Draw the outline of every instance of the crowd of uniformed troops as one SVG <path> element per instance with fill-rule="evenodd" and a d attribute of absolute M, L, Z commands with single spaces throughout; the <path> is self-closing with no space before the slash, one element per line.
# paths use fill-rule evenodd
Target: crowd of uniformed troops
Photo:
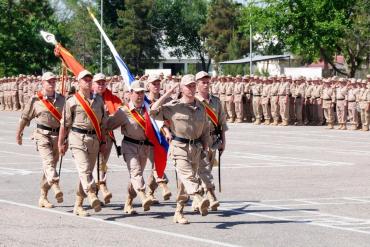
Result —
<path fill-rule="evenodd" d="M 251 76 L 225 76 L 211 77 L 210 93 L 220 99 L 223 110 L 226 114 L 227 122 L 233 123 L 252 122 L 257 125 L 278 125 L 282 126 L 293 125 L 322 125 L 327 124 L 329 129 L 333 129 L 337 123 L 339 129 L 343 130 L 347 129 L 369 131 L 370 75 L 364 80 L 352 78 L 347 79 L 338 77 L 324 78 L 308 78 L 302 77 L 293 79 L 289 76 L 282 75 L 269 77 Z M 0 110 L 10 111 L 23 109 L 28 99 L 41 89 L 41 77 L 19 75 L 21 76 L 0 79 Z M 107 77 L 107 87 L 115 95 L 125 102 L 129 102 L 129 91 L 122 82 L 122 76 Z M 181 76 L 164 76 L 160 74 L 160 93 L 165 93 L 175 86 L 180 84 Z M 78 88 L 78 82 L 72 77 L 68 77 L 65 82 L 67 92 L 72 93 Z M 175 90 L 171 96 L 172 99 L 178 99 L 181 91 Z M 145 82 L 149 75 L 135 78 Z M 61 88 L 57 85 L 57 91 Z M 60 84 L 60 79 L 56 84 Z"/>
<path fill-rule="evenodd" d="M 189 74 L 179 78 L 170 86 L 163 83 L 163 78 L 154 75 L 137 78 L 128 89 L 123 86 L 122 78 L 116 76 L 109 78 L 100 73 L 93 76 L 88 70 L 83 70 L 75 78 L 68 78 L 64 95 L 64 89 L 58 89 L 61 79 L 50 72 L 46 72 L 39 78 L 21 76 L 16 79 L 3 79 L 1 84 L 7 93 L 8 84 L 16 91 L 10 95 L 6 94 L 4 106 L 5 110 L 22 110 L 16 134 L 17 144 L 22 145 L 24 129 L 34 120 L 36 124 L 33 134 L 37 149 L 42 159 L 42 175 L 40 187 L 40 197 L 38 203 L 40 207 L 52 208 L 53 204 L 48 200 L 48 193 L 52 188 L 57 203 L 62 203 L 64 196 L 61 188 L 60 173 L 56 167 L 68 150 L 71 152 L 78 174 L 74 208 L 73 213 L 80 216 L 89 216 L 83 204 L 86 197 L 93 211 L 100 212 L 102 206 L 110 203 L 113 194 L 107 189 L 108 161 L 113 144 L 116 148 L 117 154 L 121 153 L 129 171 L 129 181 L 124 209 L 125 214 L 136 214 L 132 201 L 139 196 L 144 211 L 148 211 L 152 205 L 159 202 L 154 193 L 159 186 L 162 191 L 163 200 L 169 200 L 172 194 L 167 185 L 168 181 L 166 174 L 160 177 L 154 164 L 154 147 L 146 134 L 147 116 L 163 122 L 161 130 L 169 144 L 169 163 L 175 165 L 177 185 L 176 207 L 173 221 L 184 225 L 189 223 L 182 212 L 192 195 L 192 210 L 206 216 L 209 210 L 217 210 L 220 205 L 216 197 L 212 173 L 212 168 L 216 163 L 216 152 L 223 153 L 225 146 L 226 116 L 222 108 L 220 99 L 210 93 L 211 77 L 205 72 L 199 72 L 195 76 Z M 123 136 L 121 146 L 118 146 L 113 130 L 118 128 Z M 151 172 L 146 184 L 143 175 L 147 163 L 151 163 Z M 145 97 L 150 101 L 149 108 L 144 103 Z M 101 191 L 102 200 L 98 198 Z"/>

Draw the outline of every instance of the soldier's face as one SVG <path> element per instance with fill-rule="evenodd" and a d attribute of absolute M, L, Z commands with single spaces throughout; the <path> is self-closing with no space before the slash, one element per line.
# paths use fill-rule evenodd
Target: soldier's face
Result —
<path fill-rule="evenodd" d="M 209 92 L 210 78 L 206 77 L 205 78 L 201 78 L 201 79 L 197 81 L 198 89 L 199 92 L 201 93 L 205 93 Z"/>
<path fill-rule="evenodd" d="M 196 83 L 194 82 L 195 83 L 191 83 L 187 85 L 183 85 L 182 88 L 182 92 L 184 96 L 189 97 L 194 97 L 196 92 Z"/>
<path fill-rule="evenodd" d="M 156 94 L 160 92 L 160 81 L 158 80 L 153 82 L 152 82 L 148 84 L 148 88 L 150 92 Z"/>
<path fill-rule="evenodd" d="M 144 100 L 144 91 L 139 91 L 137 92 L 133 90 L 132 89 L 130 97 L 130 101 L 132 101 L 133 102 L 135 106 L 141 106 L 143 104 Z"/>
<path fill-rule="evenodd" d="M 79 85 L 80 89 L 85 90 L 91 90 L 92 88 L 92 77 L 90 76 L 87 76 L 83 77 L 83 78 L 79 80 Z"/>
<path fill-rule="evenodd" d="M 55 91 L 56 83 L 56 79 L 51 79 L 47 81 L 46 80 L 42 82 L 43 88 L 45 91 L 49 92 L 53 92 Z"/>
<path fill-rule="evenodd" d="M 106 81 L 104 80 L 100 80 L 93 83 L 93 88 L 95 92 L 96 93 L 101 94 L 105 92 L 106 88 Z"/>

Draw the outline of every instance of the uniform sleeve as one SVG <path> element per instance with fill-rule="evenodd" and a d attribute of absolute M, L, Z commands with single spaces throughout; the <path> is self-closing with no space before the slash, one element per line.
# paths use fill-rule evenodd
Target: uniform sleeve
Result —
<path fill-rule="evenodd" d="M 113 130 L 119 127 L 124 125 L 126 121 L 125 122 L 126 118 L 123 108 L 119 108 L 113 116 L 109 116 L 107 119 L 106 124 L 106 130 L 109 131 Z"/>
<path fill-rule="evenodd" d="M 227 131 L 228 129 L 227 123 L 226 120 L 226 115 L 221 105 L 221 103 L 218 99 L 219 109 L 220 109 L 218 115 L 219 123 L 221 126 L 223 131 Z"/>
<path fill-rule="evenodd" d="M 25 122 L 28 127 L 29 125 L 31 120 L 36 117 L 36 112 L 34 106 L 34 102 L 35 104 L 36 98 L 34 97 L 32 97 L 25 106 L 24 110 L 22 111 L 21 120 Z"/>
<path fill-rule="evenodd" d="M 61 124 L 61 126 L 64 126 L 66 128 L 70 128 L 72 127 L 73 119 L 74 115 L 75 107 L 72 107 L 71 100 L 66 100 L 65 107 L 63 109 Z"/>
<path fill-rule="evenodd" d="M 207 121 L 207 116 L 205 109 L 204 110 L 204 118 L 206 121 L 204 121 L 203 131 L 202 132 L 201 137 L 200 137 L 203 144 L 204 146 L 204 144 L 208 144 L 210 139 L 210 132 L 209 121 Z"/>
<path fill-rule="evenodd" d="M 107 126 L 108 116 L 108 112 L 105 108 L 104 102 L 102 100 L 102 105 L 103 105 L 102 109 L 103 113 L 101 123 L 101 130 L 104 136 L 105 135 L 107 134 Z"/>
<path fill-rule="evenodd" d="M 149 114 L 156 120 L 164 121 L 166 120 L 170 120 L 171 115 L 170 117 L 171 104 L 172 106 L 171 102 L 169 102 L 159 107 L 156 110 L 150 109 Z"/>

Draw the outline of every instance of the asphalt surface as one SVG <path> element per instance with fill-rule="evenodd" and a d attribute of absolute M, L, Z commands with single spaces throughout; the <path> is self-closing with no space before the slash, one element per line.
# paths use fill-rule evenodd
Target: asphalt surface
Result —
<path fill-rule="evenodd" d="M 15 142 L 15 130 L 21 112 L 0 112 L 0 246 L 204 246 L 366 246 L 370 246 L 370 132 L 329 130 L 324 127 L 289 127 L 255 126 L 251 124 L 229 124 L 230 129 L 227 133 L 227 149 L 222 158 L 222 193 L 217 193 L 221 204 L 219 212 L 211 212 L 206 218 L 190 211 L 190 204 L 186 208 L 186 216 L 192 224 L 181 225 L 171 222 L 175 207 L 174 196 L 168 201 L 152 207 L 150 212 L 141 211 L 139 199 L 134 200 L 139 215 L 129 216 L 123 214 L 123 203 L 126 196 L 126 188 L 128 181 L 128 172 L 122 158 L 118 159 L 113 152 L 109 164 L 108 185 L 113 194 L 112 202 L 97 213 L 92 212 L 85 201 L 86 208 L 92 213 L 91 217 L 82 218 L 72 215 L 75 188 L 78 180 L 76 169 L 69 152 L 64 159 L 61 180 L 61 186 L 64 193 L 64 203 L 58 205 L 50 192 L 49 200 L 57 206 L 52 209 L 42 209 L 37 206 L 41 168 L 40 158 L 30 137 L 33 129 L 33 125 L 26 129 L 23 146 L 18 146 Z M 176 194 L 175 176 L 173 167 L 170 163 L 166 172 L 170 179 L 170 190 Z M 158 190 L 157 197 L 161 200 L 161 195 Z M 217 184 L 217 169 L 214 173 Z"/>

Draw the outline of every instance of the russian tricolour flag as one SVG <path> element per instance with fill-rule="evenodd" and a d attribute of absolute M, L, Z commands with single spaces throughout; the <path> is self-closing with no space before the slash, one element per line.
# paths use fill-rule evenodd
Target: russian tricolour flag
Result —
<path fill-rule="evenodd" d="M 169 145 L 166 139 L 161 132 L 156 121 L 149 116 L 149 101 L 145 96 L 145 106 L 147 110 L 145 114 L 145 118 L 146 124 L 145 133 L 149 140 L 154 146 L 154 162 L 158 176 L 163 177 L 166 166 L 167 160 L 167 154 Z M 133 82 L 134 78 L 127 66 L 123 60 L 119 55 L 117 51 L 98 22 L 95 17 L 89 9 L 89 13 L 102 35 L 111 52 L 114 57 L 121 74 L 123 78 L 125 84 L 130 88 L 130 86 Z"/>

